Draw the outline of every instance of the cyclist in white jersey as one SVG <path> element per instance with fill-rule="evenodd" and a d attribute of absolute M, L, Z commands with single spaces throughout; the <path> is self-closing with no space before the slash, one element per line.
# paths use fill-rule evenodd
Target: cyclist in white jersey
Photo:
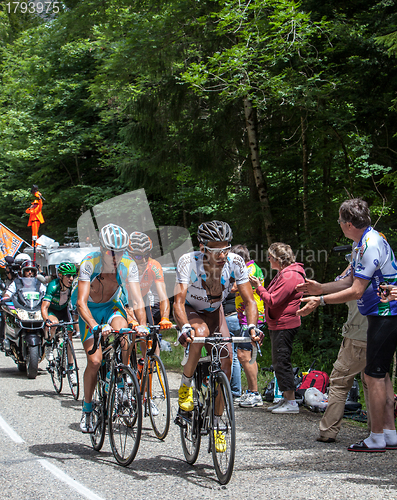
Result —
<path fill-rule="evenodd" d="M 94 331 L 102 327 L 102 334 L 110 333 L 111 330 L 119 330 L 128 326 L 126 310 L 120 300 L 122 293 L 122 284 L 125 283 L 131 305 L 141 326 L 146 326 L 146 317 L 140 289 L 138 269 L 134 261 L 129 258 L 126 252 L 129 241 L 128 233 L 122 228 L 113 224 L 108 224 L 101 229 L 99 236 L 101 251 L 89 255 L 82 261 L 79 273 L 77 306 L 81 321 L 80 328 L 81 338 L 87 357 L 87 365 L 84 375 L 84 389 L 83 412 L 79 428 L 86 434 L 94 431 L 92 419 L 92 398 L 97 378 L 97 373 L 102 361 L 102 351 L 100 346 L 94 354 L 89 354 L 94 342 Z M 123 362 L 128 364 L 128 346 L 127 341 L 123 347 Z"/>
<path fill-rule="evenodd" d="M 177 266 L 175 296 L 173 313 L 177 324 L 181 331 L 179 341 L 185 348 L 195 336 L 202 337 L 207 337 L 215 332 L 219 332 L 224 336 L 229 336 L 229 332 L 223 311 L 222 303 L 235 283 L 245 303 L 249 329 L 252 340 L 262 342 L 263 333 L 256 329 L 258 313 L 244 260 L 239 256 L 230 252 L 232 236 L 232 231 L 227 223 L 216 220 L 199 225 L 197 236 L 201 250 L 182 255 Z M 192 380 L 201 352 L 201 344 L 190 344 L 188 360 L 185 364 L 179 392 L 179 408 L 183 411 L 192 411 L 194 406 L 193 399 Z M 228 344 L 228 356 L 222 356 L 222 368 L 230 380 L 232 351 Z"/>

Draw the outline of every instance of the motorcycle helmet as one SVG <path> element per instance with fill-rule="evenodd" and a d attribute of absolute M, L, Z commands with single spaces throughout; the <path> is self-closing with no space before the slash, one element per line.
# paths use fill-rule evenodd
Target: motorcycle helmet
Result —
<path fill-rule="evenodd" d="M 327 406 L 328 402 L 325 395 L 315 387 L 311 387 L 307 389 L 306 390 L 304 396 L 304 400 L 307 405 L 321 409 L 325 409 Z"/>
<path fill-rule="evenodd" d="M 197 236 L 199 243 L 206 245 L 210 241 L 227 242 L 231 242 L 233 236 L 232 231 L 228 223 L 216 220 L 208 222 L 202 223 L 199 227 L 197 232 Z"/>
<path fill-rule="evenodd" d="M 143 255 L 148 254 L 152 250 L 153 246 L 152 240 L 146 234 L 141 232 L 135 231 L 130 234 L 129 239 L 129 243 L 128 252 L 132 255 L 136 254 Z"/>
<path fill-rule="evenodd" d="M 14 262 L 21 263 L 22 263 L 28 260 L 30 261 L 31 257 L 28 254 L 24 253 L 20 253 L 15 257 Z"/>
<path fill-rule="evenodd" d="M 34 272 L 34 276 L 38 275 L 37 274 L 37 269 L 34 262 L 29 260 L 27 260 L 22 264 L 21 269 L 22 276 L 24 276 L 24 271 L 29 270 L 33 270 Z"/>
<path fill-rule="evenodd" d="M 106 225 L 100 230 L 99 235 L 99 239 L 101 247 L 107 250 L 118 251 L 127 249 L 129 242 L 129 237 L 127 232 L 121 227 L 117 225 L 111 223 Z"/>
<path fill-rule="evenodd" d="M 61 275 L 73 275 L 73 276 L 77 274 L 77 270 L 75 264 L 68 262 L 63 262 L 59 264 L 57 272 Z"/>

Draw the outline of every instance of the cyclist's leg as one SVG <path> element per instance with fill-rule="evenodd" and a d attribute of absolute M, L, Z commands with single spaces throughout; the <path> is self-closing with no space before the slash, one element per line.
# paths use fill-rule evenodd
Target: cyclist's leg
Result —
<path fill-rule="evenodd" d="M 121 302 L 117 301 L 112 301 L 114 302 L 112 307 L 111 312 L 106 321 L 114 330 L 119 330 L 123 328 L 128 328 L 127 315 L 125 310 Z M 123 341 L 121 345 L 122 351 L 122 360 L 123 364 L 128 365 L 129 363 L 129 358 L 131 351 L 133 345 L 129 346 L 128 340 L 126 336 L 124 343 Z"/>
<path fill-rule="evenodd" d="M 83 346 L 86 354 L 87 360 L 87 365 L 84 374 L 84 401 L 86 404 L 90 404 L 92 400 L 93 393 L 97 382 L 97 373 L 101 365 L 102 359 L 102 349 L 100 345 L 97 350 L 94 354 L 91 355 L 87 352 L 92 349 L 94 342 L 93 336 L 88 335 L 88 338 L 83 342 Z"/>
<path fill-rule="evenodd" d="M 231 370 L 233 354 L 232 347 L 230 343 L 221 349 L 220 354 L 222 371 L 224 372 L 229 382 L 231 378 Z M 218 317 L 216 321 L 218 322 L 218 330 L 222 335 L 224 337 L 229 337 L 230 335 L 229 331 L 224 314 L 223 307 L 222 305 L 218 310 Z M 222 394 L 219 393 L 215 401 L 215 406 L 214 410 L 215 416 L 221 416 L 223 412 L 224 408 L 224 402 Z"/>
<path fill-rule="evenodd" d="M 189 351 L 189 356 L 184 368 L 178 395 L 178 403 L 181 410 L 186 411 L 192 411 L 194 407 L 192 383 L 194 373 L 201 355 L 202 344 L 190 344 Z M 202 315 L 189 306 L 185 306 L 189 323 L 195 330 L 195 337 L 208 337 L 209 333 L 208 327 Z"/>

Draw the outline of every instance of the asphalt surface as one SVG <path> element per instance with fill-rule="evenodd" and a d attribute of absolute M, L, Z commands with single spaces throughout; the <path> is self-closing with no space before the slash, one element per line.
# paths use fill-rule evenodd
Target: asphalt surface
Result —
<path fill-rule="evenodd" d="M 149 418 L 145 418 L 141 444 L 135 461 L 127 468 L 120 467 L 113 458 L 107 438 L 101 452 L 94 452 L 89 437 L 80 432 L 81 401 L 74 401 L 66 386 L 59 396 L 54 391 L 50 377 L 45 369 L 46 361 L 41 363 L 38 378 L 29 381 L 24 374 L 19 373 L 13 361 L 0 352 L 0 500 L 53 500 L 81 499 L 106 500 L 159 498 L 164 499 L 229 499 L 257 497 L 272 499 L 338 500 L 351 499 L 397 499 L 396 473 L 397 451 L 370 454 L 346 452 L 348 445 L 367 436 L 366 428 L 345 420 L 337 442 L 325 445 L 316 441 L 321 415 L 302 409 L 297 415 L 275 415 L 265 411 L 266 406 L 249 409 L 236 408 L 237 440 L 236 460 L 232 479 L 228 485 L 222 487 L 217 481 L 211 455 L 207 453 L 208 437 L 203 438 L 199 457 L 195 466 L 190 466 L 185 462 L 181 447 L 178 427 L 172 423 L 168 437 L 162 442 L 154 437 Z M 180 374 L 169 373 L 173 417 L 176 412 Z M 81 379 L 85 365 L 80 341 L 75 339 Z"/>

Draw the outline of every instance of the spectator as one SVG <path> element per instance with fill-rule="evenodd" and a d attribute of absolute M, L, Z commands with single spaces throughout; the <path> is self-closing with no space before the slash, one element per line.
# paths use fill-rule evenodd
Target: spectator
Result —
<path fill-rule="evenodd" d="M 365 399 L 367 403 L 367 423 L 370 430 L 370 416 L 368 402 L 368 392 L 364 374 L 364 370 L 366 363 L 366 345 L 368 322 L 366 317 L 361 315 L 358 309 L 356 301 L 348 301 L 347 305 L 349 310 L 347 320 L 342 329 L 343 340 L 331 374 L 327 408 L 320 422 L 320 434 L 316 441 L 328 443 L 335 442 L 336 437 L 340 430 L 344 413 L 346 398 L 353 384 L 355 376 L 361 372 L 361 377 Z M 327 293 L 327 284 L 321 284 L 313 280 L 306 280 L 306 282 L 297 286 L 297 290 L 316 295 Z M 347 279 L 351 276 L 351 264 L 342 273 L 334 280 Z M 349 254 L 349 263 L 352 258 Z"/>
<path fill-rule="evenodd" d="M 245 344 L 237 344 L 237 357 L 246 375 L 248 388 L 238 401 L 240 407 L 248 407 L 263 406 L 262 398 L 258 391 L 257 374 L 258 376 L 258 366 L 256 361 L 252 364 L 250 364 L 252 349 L 252 343 L 248 342 Z M 249 276 L 256 276 L 260 281 L 262 286 L 264 282 L 263 272 L 258 265 L 251 259 L 248 248 L 244 245 L 236 245 L 231 248 L 231 252 L 236 254 L 243 258 L 247 268 Z M 247 329 L 247 320 L 245 312 L 245 305 L 243 300 L 237 289 L 236 283 L 231 290 L 235 293 L 235 305 L 242 336 L 249 336 Z M 265 321 L 264 312 L 264 304 L 254 287 L 253 289 L 255 302 L 258 309 L 258 328 L 263 329 Z"/>
<path fill-rule="evenodd" d="M 273 243 L 268 250 L 268 256 L 272 269 L 277 270 L 277 274 L 270 283 L 267 289 L 262 286 L 258 278 L 250 276 L 250 282 L 256 289 L 265 305 L 265 314 L 271 340 L 272 358 L 273 365 L 279 387 L 283 394 L 283 400 L 267 409 L 275 413 L 299 413 L 299 407 L 295 399 L 295 384 L 291 358 L 293 341 L 301 323 L 300 318 L 296 316 L 302 294 L 296 290 L 296 286 L 305 281 L 305 273 L 302 264 L 296 263 L 294 253 L 289 245 L 282 243 Z"/>
<path fill-rule="evenodd" d="M 366 202 L 358 198 L 345 201 L 340 207 L 338 221 L 345 236 L 353 241 L 352 264 L 353 271 L 351 279 L 340 280 L 330 285 L 326 296 L 304 298 L 305 305 L 296 313 L 302 316 L 309 314 L 320 305 L 343 303 L 356 298 L 360 313 L 368 317 L 367 344 L 367 356 L 365 372 L 365 379 L 368 385 L 369 407 L 371 418 L 371 432 L 369 437 L 349 447 L 348 451 L 369 452 L 383 452 L 387 449 L 397 449 L 397 438 L 394 417 L 394 393 L 389 374 L 390 366 L 397 344 L 397 302 L 382 303 L 378 295 L 378 289 L 380 282 L 386 281 L 390 284 L 395 284 L 397 280 L 394 254 L 384 236 L 371 227 L 370 211 Z"/>

